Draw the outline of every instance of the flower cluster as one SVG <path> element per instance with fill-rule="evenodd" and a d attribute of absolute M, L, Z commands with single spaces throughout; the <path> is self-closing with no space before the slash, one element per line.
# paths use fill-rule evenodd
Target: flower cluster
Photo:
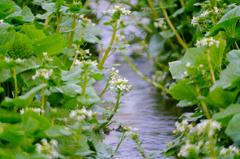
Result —
<path fill-rule="evenodd" d="M 209 153 L 216 153 L 211 150 L 213 145 L 215 146 L 215 149 L 220 149 L 216 144 L 217 144 L 217 140 L 218 132 L 220 131 L 221 127 L 221 123 L 219 123 L 213 120 L 205 120 L 195 126 L 191 125 L 193 124 L 188 124 L 188 120 L 183 120 L 181 123 L 177 122 L 175 123 L 176 127 L 176 130 L 174 130 L 174 133 L 180 133 L 185 135 L 183 142 L 184 143 L 181 147 L 180 152 L 179 150 L 178 156 L 187 157 L 191 154 L 192 155 L 209 155 Z M 233 150 L 222 149 L 223 150 L 222 154 L 232 151 Z"/>
<path fill-rule="evenodd" d="M 126 9 L 125 7 L 122 7 L 118 5 L 114 5 L 116 6 L 111 6 L 112 10 L 103 11 L 103 14 L 110 13 L 114 13 L 118 11 L 119 11 L 123 14 L 126 15 L 130 15 L 131 13 L 131 11 Z"/>
<path fill-rule="evenodd" d="M 54 60 L 48 56 L 47 52 L 43 52 L 43 58 L 44 60 L 49 62 Z"/>
<path fill-rule="evenodd" d="M 35 75 L 33 76 L 32 77 L 33 81 L 34 80 L 38 77 L 43 77 L 45 79 L 49 79 L 49 78 L 52 74 L 53 73 L 53 69 L 48 70 L 44 68 L 45 69 L 39 69 L 37 70 Z"/>
<path fill-rule="evenodd" d="M 31 110 L 35 112 L 39 115 L 41 114 L 39 113 L 45 113 L 45 110 L 44 110 L 40 108 L 26 108 L 25 107 L 26 111 Z M 20 113 L 22 116 L 25 112 L 25 111 L 23 107 L 20 111 Z"/>
<path fill-rule="evenodd" d="M 125 36 L 120 34 L 116 34 L 116 39 L 114 40 L 119 41 L 121 41 L 125 39 Z"/>
<path fill-rule="evenodd" d="M 213 39 L 213 37 L 209 38 L 204 38 L 206 37 L 202 38 L 199 42 L 198 39 L 196 44 L 195 44 L 198 48 L 202 46 L 204 47 L 205 46 L 210 47 L 215 44 L 216 44 L 217 47 L 219 47 L 219 44 L 220 42 Z"/>
<path fill-rule="evenodd" d="M 92 25 L 93 26 L 97 25 L 94 23 L 93 24 L 90 18 L 89 20 L 86 16 L 85 18 L 84 15 L 80 15 L 80 17 L 78 17 L 82 20 L 78 20 L 80 24 L 81 23 L 83 22 L 84 24 L 88 23 Z"/>
<path fill-rule="evenodd" d="M 79 65 L 90 66 L 90 65 L 97 66 L 98 64 L 96 60 L 94 61 L 89 61 L 91 60 L 85 61 L 80 61 L 76 59 L 75 64 L 75 65 Z"/>
<path fill-rule="evenodd" d="M 53 139 L 48 143 L 47 139 L 42 139 L 41 141 L 41 145 L 40 143 L 35 144 L 36 148 L 36 151 L 40 154 L 44 154 L 48 156 L 49 156 L 50 159 L 54 159 L 59 157 L 57 156 L 59 156 L 57 151 L 56 149 L 58 145 L 58 142 L 57 141 Z"/>
<path fill-rule="evenodd" d="M 200 17 L 195 17 L 195 15 L 191 21 L 191 23 L 193 26 L 198 25 L 199 25 L 199 21 Z"/>
<path fill-rule="evenodd" d="M 84 120 L 86 117 L 91 118 L 92 118 L 93 112 L 90 110 L 86 110 L 86 109 L 84 106 L 81 110 L 77 109 L 76 110 L 72 110 L 69 115 L 70 119 L 71 118 L 77 117 L 75 118 L 80 121 L 80 120 Z"/>
<path fill-rule="evenodd" d="M 157 22 L 154 22 L 154 26 L 157 28 L 162 28 L 167 29 L 166 22 L 163 20 L 161 20 Z"/>
<path fill-rule="evenodd" d="M 21 63 L 25 61 L 25 59 L 22 59 L 18 58 L 15 60 L 11 58 L 5 57 L 5 60 L 8 64 L 10 62 Z"/>
<path fill-rule="evenodd" d="M 204 18 L 206 19 L 207 17 L 212 16 L 224 14 L 224 10 L 223 8 L 221 9 L 216 8 L 218 7 L 213 7 L 213 9 L 211 10 L 206 10 L 201 13 L 203 14 L 200 14 L 200 16 L 193 17 L 192 22 L 191 20 L 191 24 L 194 25 L 192 26 L 199 25 L 200 22 L 204 20 Z"/>
<path fill-rule="evenodd" d="M 233 146 L 229 146 L 229 148 L 225 148 L 223 147 L 220 152 L 221 155 L 226 155 L 235 154 L 233 153 L 238 154 L 239 153 L 239 149 Z"/>
<path fill-rule="evenodd" d="M 131 88 L 133 86 L 128 84 L 128 80 L 125 78 L 123 78 L 120 76 L 118 74 L 119 71 L 118 70 L 114 71 L 115 69 L 113 66 L 112 71 L 110 75 L 111 75 L 111 80 L 109 82 L 110 86 L 111 84 L 110 89 L 113 90 L 119 90 L 117 89 L 129 91 Z"/>

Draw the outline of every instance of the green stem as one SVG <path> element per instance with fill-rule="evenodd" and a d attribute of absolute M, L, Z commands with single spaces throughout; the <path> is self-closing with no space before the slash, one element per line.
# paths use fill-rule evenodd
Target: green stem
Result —
<path fill-rule="evenodd" d="M 84 9 L 87 8 L 87 7 L 91 1 L 92 0 L 87 0 L 83 6 Z"/>
<path fill-rule="evenodd" d="M 158 18 L 159 16 L 155 10 L 153 3 L 153 1 L 151 0 L 147 0 L 150 7 L 154 15 L 154 18 Z"/>
<path fill-rule="evenodd" d="M 114 152 L 116 152 L 120 146 L 122 142 L 124 139 L 124 134 L 122 134 L 122 137 L 116 148 Z M 111 155 L 111 159 L 113 156 L 115 155 Z"/>
<path fill-rule="evenodd" d="M 166 92 L 166 93 L 170 93 L 170 91 L 168 89 L 161 85 L 153 81 L 145 76 L 140 72 L 138 70 L 130 61 L 126 55 L 125 55 L 123 51 L 120 52 L 128 64 L 140 77 L 156 87 Z"/>
<path fill-rule="evenodd" d="M 71 70 L 74 66 L 74 64 L 78 56 L 78 55 L 77 51 L 74 56 L 74 58 L 72 64 L 70 68 Z M 81 42 L 83 34 L 83 29 L 85 28 L 82 28 L 79 41 Z M 77 47 L 77 50 L 79 50 L 80 46 L 79 44 Z"/>
<path fill-rule="evenodd" d="M 114 115 L 113 113 L 112 115 L 107 118 L 107 120 L 108 122 L 101 124 L 97 129 L 97 131 L 99 131 L 103 128 L 110 122 Z M 119 108 L 120 102 L 120 92 L 121 94 L 120 90 L 117 94 L 117 101 L 115 105 L 115 107 L 113 111 L 115 113 L 116 113 L 118 108 Z"/>
<path fill-rule="evenodd" d="M 18 91 L 17 82 L 16 71 L 16 67 L 13 67 L 13 75 L 14 83 L 15 91 L 14 98 L 17 98 L 18 96 Z"/>
<path fill-rule="evenodd" d="M 182 39 L 174 27 L 168 16 L 167 12 L 163 7 L 161 0 L 158 0 L 160 7 L 162 7 L 162 10 L 165 18 L 168 24 L 172 30 L 175 34 L 179 42 L 183 47 L 186 51 L 188 49 L 187 45 Z"/>
<path fill-rule="evenodd" d="M 140 151 L 140 152 L 144 158 L 144 159 L 148 159 L 147 158 L 141 146 L 138 141 L 138 139 L 135 139 L 135 141 L 137 144 Z"/>
<path fill-rule="evenodd" d="M 214 73 L 212 66 L 211 61 L 209 50 L 207 50 L 208 66 L 209 65 L 211 76 L 212 82 L 214 85 L 216 81 Z"/>
<path fill-rule="evenodd" d="M 200 101 L 201 104 L 204 112 L 207 118 L 207 119 L 211 119 L 211 116 L 207 107 L 206 103 L 202 101 Z M 197 84 L 194 86 L 196 86 L 196 90 L 199 97 L 201 96 L 201 93 L 199 88 Z"/>
<path fill-rule="evenodd" d="M 184 7 L 185 7 L 185 3 L 184 0 L 180 0 L 181 6 Z"/>
<path fill-rule="evenodd" d="M 45 20 L 44 25 L 44 29 L 47 29 L 47 26 L 50 20 L 49 15 Z M 48 10 L 47 14 L 49 12 Z"/>
<path fill-rule="evenodd" d="M 238 50 L 240 49 L 236 41 L 235 44 Z"/>
<path fill-rule="evenodd" d="M 81 96 L 85 96 L 85 94 L 87 83 L 87 72 L 88 74 L 87 70 L 87 68 L 84 73 L 84 84 L 83 84 Z"/>
<path fill-rule="evenodd" d="M 104 89 L 99 96 L 100 97 L 105 93 L 107 88 L 108 88 L 109 84 L 108 82 Z"/>
<path fill-rule="evenodd" d="M 72 44 L 74 36 L 75 31 L 72 31 L 70 37 L 68 45 L 68 49 L 70 49 L 72 46 Z M 72 29 L 75 29 L 76 25 L 76 12 L 74 12 L 74 17 L 72 25 Z"/>
<path fill-rule="evenodd" d="M 112 47 L 113 42 L 114 42 L 117 30 L 117 27 L 118 21 L 117 19 L 113 27 L 113 32 L 111 40 L 105 53 L 102 59 L 101 60 L 99 66 L 98 64 L 98 69 L 101 69 L 103 65 L 105 62 L 105 61 L 108 57 L 108 55 Z"/>
<path fill-rule="evenodd" d="M 44 89 L 42 89 L 42 109 L 46 111 L 45 108 L 45 100 L 44 102 L 45 98 L 44 100 L 45 93 L 44 95 Z M 42 80 L 42 83 L 44 83 L 44 80 Z"/>
<path fill-rule="evenodd" d="M 62 18 L 63 12 L 60 12 L 60 16 L 57 24 L 57 28 L 55 34 L 59 34 L 61 26 L 58 26 L 61 24 L 62 20 Z"/>

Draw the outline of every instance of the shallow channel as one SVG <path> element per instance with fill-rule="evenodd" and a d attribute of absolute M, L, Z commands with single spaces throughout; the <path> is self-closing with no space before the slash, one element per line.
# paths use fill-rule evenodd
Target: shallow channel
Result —
<path fill-rule="evenodd" d="M 139 129 L 138 132 L 140 136 L 140 140 L 143 140 L 142 147 L 147 155 L 164 150 L 166 143 L 174 139 L 172 132 L 175 122 L 184 111 L 180 108 L 176 107 L 176 101 L 162 96 L 160 92 L 156 90 L 156 88 L 139 77 L 128 65 L 123 58 L 120 53 L 115 52 L 106 62 L 105 65 L 108 66 L 118 63 L 122 63 L 121 66 L 116 68 L 121 76 L 129 79 L 129 83 L 133 86 L 129 93 L 121 99 L 126 103 L 121 105 L 121 109 L 118 110 L 118 112 L 113 119 L 120 121 L 124 125 Z M 108 2 L 103 0 L 99 0 L 98 3 L 91 3 L 90 5 L 93 12 L 101 19 L 98 25 L 101 28 L 105 28 L 101 35 L 102 41 L 105 45 L 104 49 L 109 42 L 112 34 L 109 27 L 103 26 L 101 22 L 107 21 L 107 17 L 102 17 L 102 12 L 110 8 L 111 4 Z M 133 140 L 126 141 L 125 139 L 120 147 L 121 156 L 113 156 L 117 159 L 142 159 L 142 157 L 138 150 L 133 148 L 137 146 Z M 152 62 L 141 58 L 132 62 L 138 67 L 139 71 L 148 76 L 151 77 Z M 114 136 L 116 132 L 112 130 L 103 143 L 110 145 L 115 149 L 118 143 L 118 138 Z M 131 35 L 132 31 L 137 36 L 141 36 L 142 33 L 134 26 L 129 26 L 124 31 L 125 35 Z M 101 93 L 105 86 L 105 82 L 103 80 L 97 82 L 95 86 L 98 93 Z M 114 95 L 111 92 L 107 92 L 101 97 L 107 101 L 115 101 Z M 118 128 L 118 125 L 111 125 L 109 128 L 114 129 Z M 106 102 L 107 103 L 100 105 L 103 107 L 112 106 Z M 131 54 L 131 50 L 126 49 L 126 54 Z M 126 17 L 125 21 L 130 21 L 132 20 Z M 155 158 L 162 158 L 161 155 Z M 137 0 L 130 0 L 135 1 Z"/>
<path fill-rule="evenodd" d="M 129 83 L 133 86 L 129 93 L 122 98 L 125 103 L 121 105 L 121 109 L 119 109 L 118 113 L 112 118 L 119 121 L 124 125 L 139 129 L 140 140 L 144 140 L 142 146 L 144 150 L 148 155 L 152 153 L 157 152 L 164 150 L 166 143 L 174 139 L 172 132 L 175 122 L 178 118 L 183 112 L 183 110 L 176 107 L 176 101 L 162 96 L 153 86 L 142 79 L 132 70 L 120 55 L 116 55 L 113 57 L 111 57 L 111 62 L 115 63 L 122 62 L 121 66 L 117 68 L 121 76 L 129 79 Z M 142 159 L 141 155 L 138 151 L 133 148 L 137 146 L 132 140 L 127 141 L 125 140 L 120 147 L 119 150 L 121 152 L 121 156 L 116 156 L 113 158 L 130 159 Z M 150 74 L 152 64 L 151 61 L 148 61 L 140 59 L 134 62 L 142 73 L 148 75 Z M 106 138 L 104 142 L 109 145 L 115 148 L 118 143 L 118 138 L 114 136 L 116 132 L 112 130 Z M 105 85 L 103 81 L 99 81 L 95 86 L 99 94 L 103 90 Z M 114 101 L 115 99 L 112 93 L 108 92 L 102 96 L 106 100 Z M 118 125 L 111 125 L 110 129 L 111 128 L 118 128 Z M 111 105 L 106 103 L 101 106 L 109 106 Z M 160 156 L 156 158 L 162 158 Z"/>

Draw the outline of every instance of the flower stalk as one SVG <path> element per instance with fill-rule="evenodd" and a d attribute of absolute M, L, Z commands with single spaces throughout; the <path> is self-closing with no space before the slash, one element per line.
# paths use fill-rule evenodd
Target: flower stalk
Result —
<path fill-rule="evenodd" d="M 174 27 L 168 16 L 167 12 L 163 7 L 161 0 L 158 0 L 159 4 L 162 9 L 164 16 L 168 24 L 172 30 L 175 34 L 179 42 L 186 51 L 188 48 L 187 44 L 184 42 Z"/>
<path fill-rule="evenodd" d="M 103 65 L 108 57 L 108 55 L 112 47 L 113 43 L 115 39 L 116 33 L 118 29 L 117 30 L 118 20 L 116 20 L 114 25 L 113 28 L 113 32 L 111 40 L 105 53 L 102 59 L 101 60 L 99 66 L 98 64 L 98 69 L 101 69 Z"/>

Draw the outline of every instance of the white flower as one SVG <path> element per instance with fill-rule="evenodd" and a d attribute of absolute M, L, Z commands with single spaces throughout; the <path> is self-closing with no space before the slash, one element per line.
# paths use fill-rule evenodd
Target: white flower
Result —
<path fill-rule="evenodd" d="M 200 64 L 199 67 L 203 67 L 203 64 Z"/>
<path fill-rule="evenodd" d="M 23 115 L 24 113 L 24 108 L 23 108 L 20 110 L 20 114 Z"/>
<path fill-rule="evenodd" d="M 58 144 L 57 140 L 52 139 L 50 142 L 53 146 L 57 146 Z"/>
<path fill-rule="evenodd" d="M 157 22 L 154 22 L 154 26 L 157 28 L 162 28 L 166 29 L 167 28 L 166 23 L 164 20 L 161 20 Z"/>
<path fill-rule="evenodd" d="M 138 131 L 138 128 L 136 128 L 132 129 L 136 132 Z"/>
<path fill-rule="evenodd" d="M 208 11 L 204 11 L 200 16 L 201 17 L 205 17 L 211 12 L 207 10 Z"/>
<path fill-rule="evenodd" d="M 218 11 L 220 10 L 216 7 L 214 7 L 215 14 L 216 13 L 220 12 Z"/>
<path fill-rule="evenodd" d="M 42 145 L 46 145 L 48 142 L 47 143 L 47 139 L 44 138 L 45 139 L 43 139 L 40 141 L 44 144 Z"/>
<path fill-rule="evenodd" d="M 116 6 L 111 6 L 112 10 L 103 11 L 103 14 L 110 13 L 114 13 L 118 11 L 119 11 L 122 13 L 121 17 L 124 13 L 124 15 L 130 15 L 131 13 L 131 11 L 126 9 L 125 7 L 122 7 L 118 5 L 114 5 Z"/>
<path fill-rule="evenodd" d="M 191 24 L 194 25 L 192 26 L 199 25 L 198 20 L 199 22 L 199 17 L 193 17 L 192 22 L 191 20 Z"/>
<path fill-rule="evenodd" d="M 2 19 L 1 18 L 0 23 L 4 23 L 4 20 Z"/>
<path fill-rule="evenodd" d="M 223 147 L 220 152 L 221 155 L 226 155 L 227 151 L 227 149 Z"/>
<path fill-rule="evenodd" d="M 187 76 L 188 76 L 188 72 L 186 71 L 184 71 L 184 75 Z"/>
<path fill-rule="evenodd" d="M 69 117 L 71 118 L 76 117 L 77 113 L 76 111 L 72 110 L 70 113 Z"/>
<path fill-rule="evenodd" d="M 43 52 L 43 56 L 47 56 L 47 52 Z"/>
<path fill-rule="evenodd" d="M 42 150 L 42 145 L 38 143 L 34 146 L 36 146 L 36 151 L 40 154 Z"/>
<path fill-rule="evenodd" d="M 202 38 L 199 42 L 198 40 L 196 44 L 195 44 L 198 48 L 202 46 L 205 47 L 205 46 L 209 47 L 215 44 L 216 44 L 217 47 L 219 47 L 219 41 L 214 40 L 213 37 L 209 38 L 204 38 L 206 37 Z"/>
<path fill-rule="evenodd" d="M 186 67 L 190 67 L 191 65 L 191 63 L 189 62 L 187 62 Z"/>

